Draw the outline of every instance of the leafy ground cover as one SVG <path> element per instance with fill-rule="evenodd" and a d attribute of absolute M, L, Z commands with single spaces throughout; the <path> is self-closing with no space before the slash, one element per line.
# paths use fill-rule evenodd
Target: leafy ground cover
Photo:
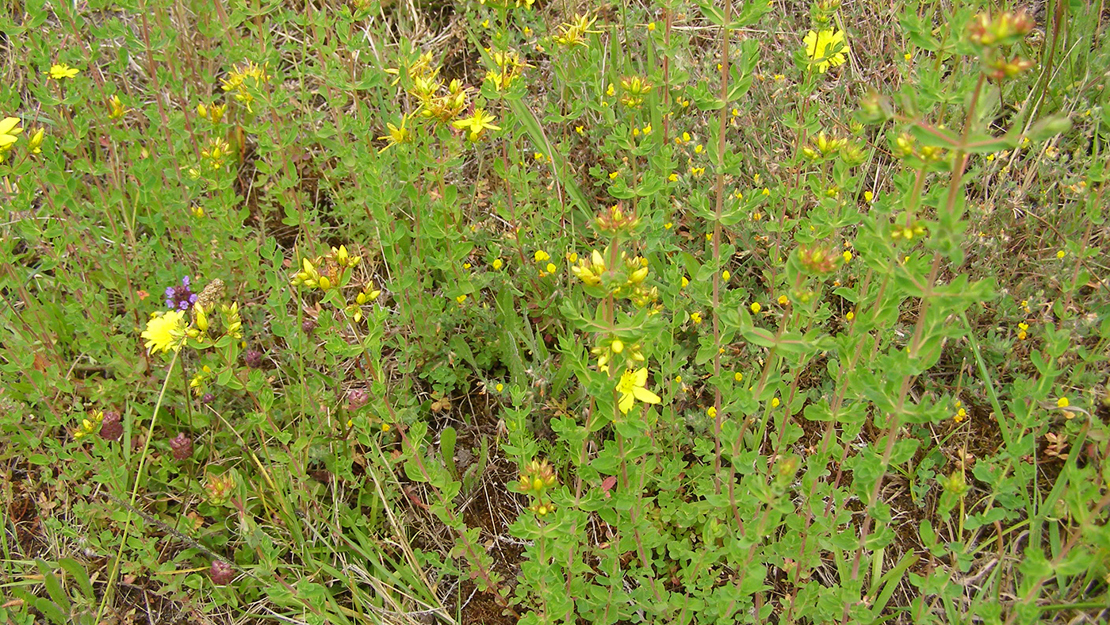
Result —
<path fill-rule="evenodd" d="M 1110 316 L 1105 150 L 1110 122 L 1106 7 L 1080 1 L 1033 4 L 840 2 L 646 3 L 183 0 L 49 2 L 16 0 L 0 11 L 0 158 L 1 478 L 4 514 L 0 620 L 13 623 L 1104 623 L 1109 616 Z"/>

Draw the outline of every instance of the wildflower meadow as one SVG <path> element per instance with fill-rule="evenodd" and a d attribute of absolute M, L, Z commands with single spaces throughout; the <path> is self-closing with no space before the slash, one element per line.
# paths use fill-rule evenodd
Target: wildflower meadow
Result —
<path fill-rule="evenodd" d="M 7 0 L 0 11 L 0 623 L 31 624 L 829 624 L 1091 625 L 1110 621 L 1110 171 L 1110 8 L 1093 0 L 1014 3 L 845 0 L 562 0 Z"/>

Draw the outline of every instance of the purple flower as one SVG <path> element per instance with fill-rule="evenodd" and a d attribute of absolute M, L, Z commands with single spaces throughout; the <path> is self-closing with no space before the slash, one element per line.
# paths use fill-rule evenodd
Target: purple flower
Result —
<path fill-rule="evenodd" d="M 191 291 L 189 276 L 183 276 L 181 286 L 173 287 L 167 287 L 165 291 L 166 301 L 165 301 L 167 308 L 174 310 L 188 311 L 196 301 L 198 296 Z"/>
<path fill-rule="evenodd" d="M 226 562 L 218 560 L 213 560 L 209 573 L 212 580 L 216 585 L 225 585 L 233 581 L 235 575 L 232 566 Z"/>
<path fill-rule="evenodd" d="M 362 388 L 354 388 L 349 390 L 347 394 L 348 406 L 348 410 L 355 411 L 367 404 L 369 397 L 368 392 Z"/>
<path fill-rule="evenodd" d="M 121 414 L 115 411 L 105 411 L 99 434 L 101 438 L 107 441 L 113 441 L 118 440 L 122 437 L 123 431 L 123 427 L 121 421 Z"/>
<path fill-rule="evenodd" d="M 181 432 L 174 438 L 170 440 L 169 444 L 174 458 L 179 461 L 187 459 L 193 454 L 193 446 L 192 439 Z"/>

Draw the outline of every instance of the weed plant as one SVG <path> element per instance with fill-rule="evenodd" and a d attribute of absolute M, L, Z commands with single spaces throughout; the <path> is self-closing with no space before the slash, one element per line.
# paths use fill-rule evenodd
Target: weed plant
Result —
<path fill-rule="evenodd" d="M 2 566 L 0 622 L 68 622 L 1005 624 L 1106 622 L 1110 615 L 1110 438 L 1107 183 L 1109 15 L 1102 3 L 1054 0 L 1025 8 L 984 3 L 684 2 L 593 4 L 499 0 L 414 3 L 370 0 L 12 0 L 0 14 L 0 205 Z"/>

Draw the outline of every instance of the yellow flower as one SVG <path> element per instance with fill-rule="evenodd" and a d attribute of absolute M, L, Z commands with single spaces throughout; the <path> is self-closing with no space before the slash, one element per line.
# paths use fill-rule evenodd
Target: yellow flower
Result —
<path fill-rule="evenodd" d="M 471 117 L 454 121 L 451 125 L 458 129 L 468 131 L 468 139 L 472 142 L 476 142 L 480 140 L 485 130 L 500 130 L 501 128 L 493 124 L 496 118 L 488 114 L 483 109 L 478 108 Z"/>
<path fill-rule="evenodd" d="M 498 258 L 493 261 L 492 266 L 493 270 L 499 270 L 503 267 L 503 263 L 502 259 Z"/>
<path fill-rule="evenodd" d="M 780 404 L 780 400 L 776 397 L 771 400 L 771 404 L 772 408 L 777 408 Z"/>
<path fill-rule="evenodd" d="M 395 145 L 407 142 L 411 139 L 411 133 L 406 127 L 407 119 L 407 115 L 402 117 L 401 124 L 399 127 L 391 123 L 387 123 L 387 130 L 388 134 L 378 137 L 379 140 L 385 140 L 389 143 L 378 151 L 383 152 Z"/>
<path fill-rule="evenodd" d="M 148 322 L 146 328 L 141 335 L 146 341 L 146 348 L 152 353 L 180 350 L 186 339 L 184 315 L 184 311 L 176 310 L 162 313 L 155 313 Z"/>
<path fill-rule="evenodd" d="M 41 153 L 41 147 L 44 136 L 44 128 L 39 128 L 31 137 L 28 143 L 28 153 L 37 154 Z"/>
<path fill-rule="evenodd" d="M 465 294 L 461 294 L 455 298 L 458 303 L 458 304 L 462 305 L 465 301 L 467 299 L 467 295 Z"/>
<path fill-rule="evenodd" d="M 0 152 L 5 151 L 17 141 L 17 136 L 24 131 L 20 124 L 20 119 L 13 117 L 5 117 L 0 123 Z"/>
<path fill-rule="evenodd" d="M 534 259 L 537 263 L 546 261 L 550 259 L 549 255 L 546 251 L 540 250 L 535 252 Z"/>
<path fill-rule="evenodd" d="M 199 103 L 197 107 L 197 112 L 200 117 L 206 119 L 212 123 L 217 124 L 221 121 L 227 110 L 227 105 L 214 105 L 208 106 L 203 103 Z"/>
<path fill-rule="evenodd" d="M 717 412 L 716 408 L 712 406 L 708 408 L 707 413 L 710 418 L 716 418 L 717 414 Z"/>
<path fill-rule="evenodd" d="M 551 274 L 555 273 L 556 269 L 557 269 L 555 265 L 551 263 L 548 263 L 545 268 L 545 269 L 547 273 Z"/>
<path fill-rule="evenodd" d="M 684 288 L 689 285 L 689 279 L 685 276 L 684 275 L 681 279 L 681 287 Z"/>
<path fill-rule="evenodd" d="M 853 311 L 849 311 L 846 315 L 846 320 L 851 321 L 853 320 L 855 316 Z"/>
<path fill-rule="evenodd" d="M 733 377 L 736 382 L 741 382 L 743 379 L 743 374 L 740 372 L 736 372 Z"/>
<path fill-rule="evenodd" d="M 69 67 L 67 64 L 62 63 L 52 65 L 50 69 L 47 73 L 51 79 L 58 80 L 73 78 L 78 74 L 80 70 Z"/>
<path fill-rule="evenodd" d="M 118 119 L 123 117 L 127 110 L 118 96 L 119 95 L 113 95 L 109 100 L 109 119 Z"/>
<path fill-rule="evenodd" d="M 696 325 L 702 323 L 703 320 L 700 312 L 693 312 L 690 316 L 692 321 Z"/>
<path fill-rule="evenodd" d="M 803 41 L 806 53 L 810 60 L 810 64 L 820 73 L 825 73 L 829 66 L 840 66 L 846 61 L 846 56 L 850 49 L 842 31 L 836 30 L 823 30 L 819 32 L 809 31 Z"/>
<path fill-rule="evenodd" d="M 495 389 L 498 393 L 502 392 L 504 388 L 504 384 L 499 383 L 495 385 Z"/>
<path fill-rule="evenodd" d="M 758 302 L 755 302 L 751 304 L 750 308 L 752 312 L 757 314 L 761 311 L 762 307 L 761 306 Z"/>
<path fill-rule="evenodd" d="M 1060 397 L 1056 403 L 1057 407 L 1064 408 L 1068 407 L 1071 404 L 1067 397 Z"/>
<path fill-rule="evenodd" d="M 778 303 L 783 306 L 785 306 L 789 304 L 789 299 L 786 295 L 781 295 L 778 299 Z"/>
<path fill-rule="evenodd" d="M 618 384 L 617 389 L 621 394 L 617 407 L 625 414 L 629 412 L 637 399 L 643 402 L 651 404 L 657 404 L 661 402 L 661 398 L 645 388 L 648 372 L 646 368 L 642 368 L 636 371 L 626 370 L 623 374 Z"/>
<path fill-rule="evenodd" d="M 843 258 L 845 263 L 849 262 L 852 260 L 853 256 L 851 252 L 849 251 L 844 251 L 842 255 Z"/>
<path fill-rule="evenodd" d="M 586 35 L 592 33 L 599 33 L 602 31 L 591 29 L 597 18 L 578 14 L 575 14 L 573 19 L 569 22 L 560 25 L 561 33 L 554 37 L 555 42 L 566 47 L 582 46 L 587 47 L 588 45 Z"/>
<path fill-rule="evenodd" d="M 1066 255 L 1066 251 L 1062 250 L 1059 250 L 1056 255 L 1058 259 L 1063 259 Z"/>
<path fill-rule="evenodd" d="M 722 274 L 722 276 L 721 276 L 724 281 L 728 281 L 730 279 L 731 275 L 729 271 L 725 270 Z"/>

